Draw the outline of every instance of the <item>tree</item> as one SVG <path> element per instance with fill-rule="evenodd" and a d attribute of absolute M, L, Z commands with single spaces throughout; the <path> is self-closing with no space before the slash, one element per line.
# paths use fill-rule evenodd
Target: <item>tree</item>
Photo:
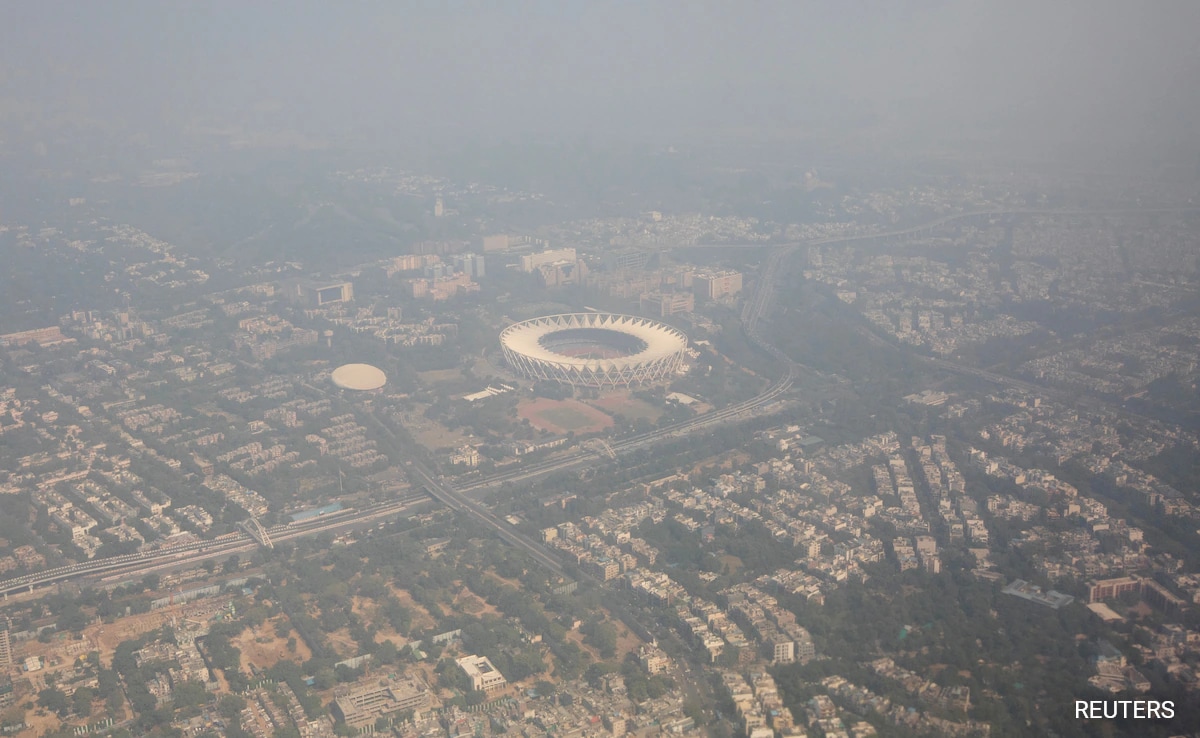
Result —
<path fill-rule="evenodd" d="M 99 695 L 106 698 L 112 694 L 120 692 L 120 685 L 115 670 L 100 668 L 97 673 L 98 691 Z"/>
<path fill-rule="evenodd" d="M 245 708 L 246 702 L 244 698 L 235 694 L 228 694 L 222 696 L 218 704 L 218 712 L 225 718 L 231 721 L 240 715 L 241 711 Z"/>
<path fill-rule="evenodd" d="M 602 686 L 602 680 L 607 674 L 611 673 L 613 669 L 612 665 L 607 663 L 598 662 L 589 665 L 584 674 L 584 678 L 592 689 L 600 689 Z"/>
<path fill-rule="evenodd" d="M 39 692 L 37 703 L 40 706 L 50 710 L 65 718 L 69 712 L 71 707 L 71 703 L 66 694 L 57 688 L 48 688 Z"/>
<path fill-rule="evenodd" d="M 76 689 L 72 697 L 72 708 L 76 715 L 83 717 L 90 715 L 92 703 L 96 693 L 89 687 L 84 686 Z"/>
<path fill-rule="evenodd" d="M 329 689 L 338 683 L 338 676 L 334 669 L 327 667 L 321 667 L 314 675 L 314 687 L 319 690 Z"/>
<path fill-rule="evenodd" d="M 696 726 L 702 726 L 706 724 L 707 720 L 703 706 L 700 702 L 695 699 L 687 699 L 682 706 L 682 712 L 687 716 L 692 718 Z"/>
<path fill-rule="evenodd" d="M 392 664 L 397 660 L 399 653 L 395 643 L 387 639 L 385 639 L 377 645 L 374 650 L 374 656 L 377 661 L 382 664 Z"/>
<path fill-rule="evenodd" d="M 581 629 L 585 637 L 585 643 L 596 648 L 602 658 L 611 658 L 616 654 L 617 634 L 616 628 L 610 623 L 594 619 L 584 624 Z"/>
<path fill-rule="evenodd" d="M 194 707 L 202 705 L 206 702 L 208 694 L 203 683 L 196 681 L 186 681 L 176 687 L 173 697 L 173 706 L 177 709 L 189 707 Z"/>

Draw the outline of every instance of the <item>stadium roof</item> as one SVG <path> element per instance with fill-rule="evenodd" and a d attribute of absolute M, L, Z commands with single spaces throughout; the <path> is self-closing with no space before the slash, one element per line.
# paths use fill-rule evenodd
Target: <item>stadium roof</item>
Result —
<path fill-rule="evenodd" d="M 383 387 L 387 380 L 385 372 L 369 364 L 353 363 L 340 366 L 331 373 L 331 379 L 334 385 L 343 389 L 363 391 L 374 390 Z"/>
<path fill-rule="evenodd" d="M 662 323 L 633 316 L 585 313 L 548 316 L 517 323 L 502 332 L 501 339 L 504 345 L 532 359 L 580 367 L 614 367 L 657 359 L 675 354 L 686 348 L 687 339 L 680 331 Z M 630 356 L 610 359 L 581 358 L 564 355 L 542 345 L 541 340 L 551 334 L 568 329 L 594 329 L 618 332 L 640 339 L 645 347 Z"/>
<path fill-rule="evenodd" d="M 521 375 L 534 380 L 551 380 L 575 386 L 604 387 L 630 386 L 635 383 L 658 381 L 675 373 L 682 364 L 687 347 L 687 337 L 675 328 L 644 318 L 603 313 L 579 313 L 545 316 L 510 325 L 500 333 L 500 342 L 506 361 Z M 620 357 L 600 358 L 559 353 L 553 339 L 573 337 L 586 340 L 588 333 L 602 345 L 615 333 L 623 336 L 632 353 Z"/>

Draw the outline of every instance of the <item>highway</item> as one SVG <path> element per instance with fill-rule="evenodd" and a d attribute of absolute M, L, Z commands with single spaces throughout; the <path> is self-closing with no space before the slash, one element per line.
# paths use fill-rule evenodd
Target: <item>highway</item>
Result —
<path fill-rule="evenodd" d="M 213 539 L 174 545 L 148 551 L 88 561 L 41 571 L 36 573 L 0 581 L 0 594 L 6 595 L 74 578 L 99 574 L 123 573 L 129 575 L 145 574 L 164 565 L 175 565 L 222 557 L 256 548 L 259 544 L 245 532 L 239 531 Z M 281 542 L 305 536 L 351 528 L 371 523 L 379 519 L 395 515 L 427 501 L 426 495 L 409 495 L 397 500 L 357 510 L 344 510 L 304 521 L 273 526 L 267 529 L 272 541 Z"/>
<path fill-rule="evenodd" d="M 759 330 L 759 321 L 771 305 L 775 288 L 775 277 L 779 274 L 781 262 L 795 251 L 796 246 L 785 246 L 776 249 L 763 267 L 756 291 L 746 302 L 741 318 L 744 331 L 751 342 L 777 360 L 783 367 L 783 374 L 763 392 L 752 398 L 691 419 L 619 440 L 610 442 L 611 449 L 617 455 L 646 447 L 661 441 L 686 436 L 719 425 L 761 415 L 772 405 L 783 400 L 794 383 L 797 365 L 781 351 L 763 337 Z M 526 465 L 519 469 L 501 472 L 461 487 L 461 493 L 479 493 L 503 484 L 528 480 L 602 460 L 605 456 L 600 452 L 578 447 L 572 455 Z"/>
<path fill-rule="evenodd" d="M 462 492 L 440 482 L 420 462 L 414 461 L 411 468 L 424 484 L 430 495 L 452 509 L 470 515 L 494 530 L 502 540 L 528 553 L 535 561 L 556 574 L 562 575 L 564 571 L 559 561 L 550 555 L 546 548 L 517 531 L 513 526 L 498 517 L 480 503 L 465 496 Z"/>
<path fill-rule="evenodd" d="M 666 440 L 685 436 L 728 422 L 760 415 L 767 408 L 782 400 L 794 382 L 796 365 L 759 333 L 759 322 L 771 304 L 780 265 L 798 246 L 778 247 L 763 267 L 755 292 L 748 299 L 741 317 L 748 340 L 781 362 L 783 374 L 762 393 L 750 399 L 704 415 L 610 443 L 611 451 L 617 456 Z M 410 470 L 431 496 L 452 509 L 467 513 L 492 529 L 503 540 L 527 552 L 538 563 L 557 574 L 564 573 L 561 564 L 543 546 L 524 536 L 466 493 L 479 493 L 505 483 L 523 481 L 596 461 L 604 457 L 600 452 L 580 448 L 575 455 L 536 463 L 515 470 L 502 472 L 459 489 L 443 482 L 418 460 L 411 461 Z M 132 578 L 159 569 L 252 550 L 259 544 L 244 530 L 215 539 L 175 545 L 148 551 L 79 563 L 0 581 L 0 593 L 5 595 L 89 575 L 118 574 Z M 310 521 L 274 526 L 265 530 L 271 540 L 277 542 L 336 529 L 352 527 L 402 512 L 420 501 L 407 499 L 357 510 L 345 510 Z M 376 423 L 396 441 L 386 426 L 376 418 Z"/>
<path fill-rule="evenodd" d="M 795 246 L 776 249 L 763 267 L 755 293 L 749 298 L 742 314 L 743 327 L 749 340 L 778 360 L 784 368 L 783 375 L 762 393 L 751 399 L 686 421 L 611 443 L 609 447 L 615 456 L 667 439 L 688 435 L 709 427 L 743 417 L 757 415 L 784 396 L 794 382 L 796 366 L 784 353 L 764 338 L 759 330 L 759 321 L 770 308 L 782 262 L 794 251 Z M 532 465 L 526 468 L 493 476 L 460 490 L 443 483 L 420 462 L 414 460 L 410 467 L 423 483 L 431 495 L 452 509 L 469 514 L 497 532 L 501 539 L 525 551 L 537 562 L 556 574 L 563 574 L 563 567 L 542 545 L 530 539 L 499 518 L 479 502 L 467 496 L 466 492 L 483 490 L 500 484 L 528 479 L 602 458 L 605 453 L 581 448 L 576 456 Z"/>
<path fill-rule="evenodd" d="M 891 239 L 926 233 L 953 222 L 981 218 L 1022 215 L 1071 216 L 1086 215 L 1157 214 L 1200 212 L 1196 207 L 1133 209 L 1116 208 L 1082 210 L 1008 209 L 977 211 L 944 216 L 920 225 L 888 231 L 777 244 L 698 244 L 684 248 L 774 248 L 760 271 L 757 290 L 744 303 L 741 318 L 743 329 L 751 342 L 777 360 L 784 369 L 783 375 L 763 393 L 753 398 L 690 420 L 611 443 L 611 448 L 618 454 L 645 447 L 659 441 L 685 436 L 728 421 L 759 415 L 773 403 L 782 398 L 793 383 L 798 365 L 763 336 L 759 326 L 760 320 L 769 312 L 776 287 L 775 276 L 780 274 L 783 262 L 802 247 Z M 577 448 L 574 454 L 523 466 L 519 469 L 498 473 L 465 485 L 461 491 L 479 493 L 506 483 L 527 481 L 555 472 L 579 467 L 602 459 L 601 453 Z M 922 361 L 953 373 L 973 376 L 996 384 L 1041 392 L 1049 396 L 1063 396 L 1067 394 L 1028 382 L 940 359 L 917 355 Z M 1112 407 L 1099 400 L 1082 399 L 1084 405 Z M 867 329 L 863 329 L 871 340 L 888 343 Z"/>
<path fill-rule="evenodd" d="M 1011 215 L 1083 215 L 1200 212 L 1200 208 L 1068 210 L 1020 209 L 982 211 L 945 216 L 925 224 L 891 231 L 776 245 L 761 269 L 755 290 L 745 301 L 740 321 L 749 342 L 775 359 L 782 368 L 781 376 L 760 394 L 748 400 L 688 420 L 609 443 L 614 456 L 644 448 L 662 441 L 687 436 L 718 425 L 764 414 L 777 403 L 785 402 L 799 367 L 762 333 L 759 322 L 770 312 L 782 263 L 800 247 L 902 237 L 922 233 L 958 220 Z M 472 498 L 502 484 L 523 481 L 602 460 L 606 454 L 581 447 L 572 455 L 526 465 L 478 480 L 458 489 L 445 483 L 418 461 L 413 461 L 410 468 L 431 496 L 453 509 L 469 514 L 496 531 L 503 540 L 526 551 L 536 562 L 561 575 L 562 565 L 542 546 L 524 536 Z M 211 539 L 65 566 L 0 581 L 0 594 L 6 595 L 82 576 L 110 574 L 132 577 L 158 569 L 252 550 L 258 542 L 242 531 Z M 426 499 L 421 496 L 355 510 L 346 510 L 309 521 L 274 526 L 266 530 L 272 541 L 284 541 L 303 536 L 355 527 L 402 512 Z M 1038 385 L 928 356 L 921 359 L 944 370 L 1049 395 L 1060 394 Z M 883 340 L 869 332 L 874 340 Z"/>

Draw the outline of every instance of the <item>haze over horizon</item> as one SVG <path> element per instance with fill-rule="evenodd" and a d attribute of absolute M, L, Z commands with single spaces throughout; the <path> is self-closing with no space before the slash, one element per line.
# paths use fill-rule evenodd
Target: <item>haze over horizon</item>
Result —
<path fill-rule="evenodd" d="M 200 132 L 239 136 L 286 146 L 364 145 L 386 147 L 404 139 L 477 140 L 527 136 L 620 138 L 664 142 L 687 138 L 834 136 L 916 145 L 1117 148 L 1194 156 L 1200 103 L 1191 81 L 1200 76 L 1200 56 L 1191 37 L 1200 23 L 1200 6 L 1190 3 L 1065 2 L 1050 5 L 977 0 L 913 4 L 900 8 L 884 3 L 760 3 L 749 9 L 732 3 L 506 3 L 371 3 L 355 5 L 126 2 L 110 6 L 55 2 L 13 6 L 0 39 L 0 133 L 13 144 L 95 131 L 168 146 Z"/>

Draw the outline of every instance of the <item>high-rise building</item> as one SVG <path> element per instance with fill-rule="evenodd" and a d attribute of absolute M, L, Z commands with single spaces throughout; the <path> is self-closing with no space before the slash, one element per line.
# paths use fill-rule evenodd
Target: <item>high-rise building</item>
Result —
<path fill-rule="evenodd" d="M 743 284 L 742 273 L 732 270 L 712 272 L 697 272 L 693 277 L 693 283 L 696 295 L 702 299 L 711 300 L 718 300 L 736 295 L 741 292 Z"/>
<path fill-rule="evenodd" d="M 486 276 L 485 257 L 480 254 L 467 253 L 454 255 L 452 259 L 455 269 L 476 279 Z"/>
<path fill-rule="evenodd" d="M 522 257 L 521 268 L 523 272 L 532 273 L 538 270 L 541 266 L 561 262 L 575 262 L 577 258 L 575 249 L 570 247 L 561 249 L 547 250 L 533 254 L 529 254 Z"/>
<path fill-rule="evenodd" d="M 788 631 L 796 638 L 795 645 L 795 657 L 797 661 L 805 662 L 816 657 L 815 644 L 810 633 L 802 627 L 795 626 Z"/>
<path fill-rule="evenodd" d="M 434 208 L 434 217 L 440 218 L 444 216 L 445 211 L 443 198 L 439 196 L 436 198 Z"/>
<path fill-rule="evenodd" d="M 651 256 L 651 252 L 646 250 L 629 248 L 606 253 L 603 257 L 604 267 L 610 271 L 629 270 L 640 270 L 645 268 Z"/>
<path fill-rule="evenodd" d="M 322 307 L 330 304 L 353 301 L 354 297 L 352 282 L 330 282 L 300 281 L 293 284 L 289 294 L 293 301 L 303 303 L 311 307 Z"/>
<path fill-rule="evenodd" d="M 771 650 L 771 654 L 772 662 L 778 664 L 785 664 L 792 663 L 796 660 L 795 651 L 795 642 L 781 635 L 776 639 L 772 639 L 769 643 Z"/>
<path fill-rule="evenodd" d="M 588 271 L 583 261 L 575 259 L 569 260 L 565 259 L 539 265 L 535 270 L 542 285 L 548 287 L 558 287 L 581 284 L 586 278 Z"/>
<path fill-rule="evenodd" d="M 641 295 L 640 306 L 643 313 L 650 313 L 660 317 L 665 317 L 681 313 L 690 313 L 695 311 L 695 296 L 688 292 L 655 291 Z"/>
<path fill-rule="evenodd" d="M 502 234 L 497 234 L 482 237 L 481 242 L 482 252 L 504 251 L 509 248 L 509 236 Z"/>

